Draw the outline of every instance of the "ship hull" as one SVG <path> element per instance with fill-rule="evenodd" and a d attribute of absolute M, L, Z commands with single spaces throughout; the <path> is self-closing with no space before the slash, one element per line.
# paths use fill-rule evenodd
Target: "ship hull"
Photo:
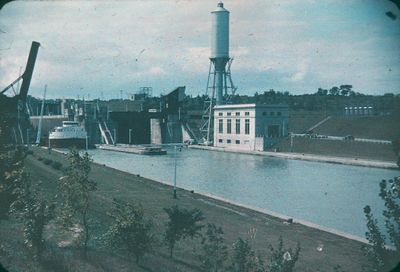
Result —
<path fill-rule="evenodd" d="M 85 149 L 86 147 L 86 139 L 78 138 L 71 138 L 51 139 L 50 137 L 50 147 L 67 148 L 72 148 Z"/>

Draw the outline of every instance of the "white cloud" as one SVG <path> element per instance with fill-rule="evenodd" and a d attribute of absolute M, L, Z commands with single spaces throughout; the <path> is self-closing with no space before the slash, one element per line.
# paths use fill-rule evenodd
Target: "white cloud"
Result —
<path fill-rule="evenodd" d="M 148 72 L 151 75 L 155 75 L 157 76 L 162 75 L 166 75 L 167 73 L 162 67 L 156 66 L 155 67 L 151 67 Z"/>

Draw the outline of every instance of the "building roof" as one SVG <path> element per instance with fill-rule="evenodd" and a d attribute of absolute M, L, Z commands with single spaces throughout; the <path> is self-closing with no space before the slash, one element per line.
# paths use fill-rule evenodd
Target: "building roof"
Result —
<path fill-rule="evenodd" d="M 253 103 L 251 104 L 234 104 L 218 105 L 214 107 L 214 110 L 233 109 L 255 108 L 288 108 L 288 106 L 284 104 L 259 104 Z"/>

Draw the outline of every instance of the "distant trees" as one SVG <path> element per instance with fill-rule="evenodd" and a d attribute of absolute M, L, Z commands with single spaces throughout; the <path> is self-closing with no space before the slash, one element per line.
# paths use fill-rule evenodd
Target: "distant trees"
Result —
<path fill-rule="evenodd" d="M 318 88 L 318 92 L 317 90 L 316 95 L 322 96 L 326 96 L 328 94 L 328 90 L 327 89 L 319 88 Z"/>
<path fill-rule="evenodd" d="M 200 234 L 200 230 L 204 227 L 200 223 L 204 218 L 202 213 L 199 209 L 194 209 L 188 210 L 183 208 L 179 208 L 176 204 L 170 208 L 164 208 L 164 210 L 167 214 L 169 219 L 166 225 L 165 240 L 168 246 L 170 253 L 170 257 L 172 258 L 174 249 L 176 242 L 180 241 L 181 239 L 192 238 L 192 239 Z"/>
<path fill-rule="evenodd" d="M 394 265 L 400 261 L 400 177 L 396 177 L 393 179 L 387 180 L 382 180 L 380 183 L 380 191 L 379 195 L 385 203 L 385 209 L 382 214 L 385 218 L 385 224 L 387 235 L 386 235 L 379 229 L 377 218 L 376 220 L 369 205 L 365 206 L 364 211 L 367 221 L 368 232 L 366 233 L 366 237 L 370 244 L 370 246 L 365 246 L 364 250 L 371 263 L 373 271 L 388 271 L 393 268 Z M 391 242 L 389 245 L 394 247 L 393 249 L 389 248 L 387 242 Z"/>
<path fill-rule="evenodd" d="M 82 157 L 77 150 L 72 150 L 68 155 L 69 165 L 65 172 L 65 176 L 59 179 L 59 189 L 61 197 L 61 212 L 60 216 L 62 221 L 65 226 L 70 226 L 75 222 L 80 223 L 83 227 L 84 236 L 83 245 L 85 258 L 87 255 L 87 248 L 90 237 L 88 217 L 89 207 L 89 201 L 91 193 L 96 190 L 96 182 L 89 179 L 89 175 L 91 168 L 91 159 L 86 152 Z"/>
<path fill-rule="evenodd" d="M 357 94 L 352 90 L 353 85 L 345 84 L 344 85 L 340 85 L 340 87 L 335 86 L 328 90 L 327 89 L 319 88 L 315 94 L 320 96 L 324 96 L 328 95 L 333 96 L 353 96 Z"/>
<path fill-rule="evenodd" d="M 329 91 L 329 95 L 331 95 L 335 96 L 340 94 L 340 89 L 337 87 L 336 86 L 332 87 Z"/>
<path fill-rule="evenodd" d="M 137 265 L 142 256 L 151 251 L 155 240 L 154 234 L 152 233 L 153 223 L 151 220 L 145 220 L 142 206 L 140 205 L 136 206 L 126 202 L 119 201 L 114 199 L 115 210 L 110 214 L 114 221 L 107 232 L 104 236 L 107 244 L 112 247 L 118 249 L 123 249 L 130 253 L 134 253 Z"/>
<path fill-rule="evenodd" d="M 342 85 L 338 88 L 340 89 L 340 94 L 343 96 L 347 96 L 356 94 L 352 91 L 352 85 Z"/>

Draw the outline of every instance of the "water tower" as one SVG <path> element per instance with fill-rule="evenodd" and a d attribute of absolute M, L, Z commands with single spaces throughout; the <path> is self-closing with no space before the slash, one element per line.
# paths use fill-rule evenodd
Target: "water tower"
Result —
<path fill-rule="evenodd" d="M 206 94 L 208 98 L 205 102 L 204 106 L 203 121 L 201 129 L 206 144 L 210 144 L 212 136 L 213 109 L 214 105 L 220 105 L 229 103 L 230 98 L 236 91 L 231 78 L 230 67 L 233 60 L 229 55 L 229 11 L 225 9 L 223 3 L 219 2 L 216 9 L 211 12 L 212 21 L 211 42 L 211 51 L 209 72 L 208 76 Z"/>

